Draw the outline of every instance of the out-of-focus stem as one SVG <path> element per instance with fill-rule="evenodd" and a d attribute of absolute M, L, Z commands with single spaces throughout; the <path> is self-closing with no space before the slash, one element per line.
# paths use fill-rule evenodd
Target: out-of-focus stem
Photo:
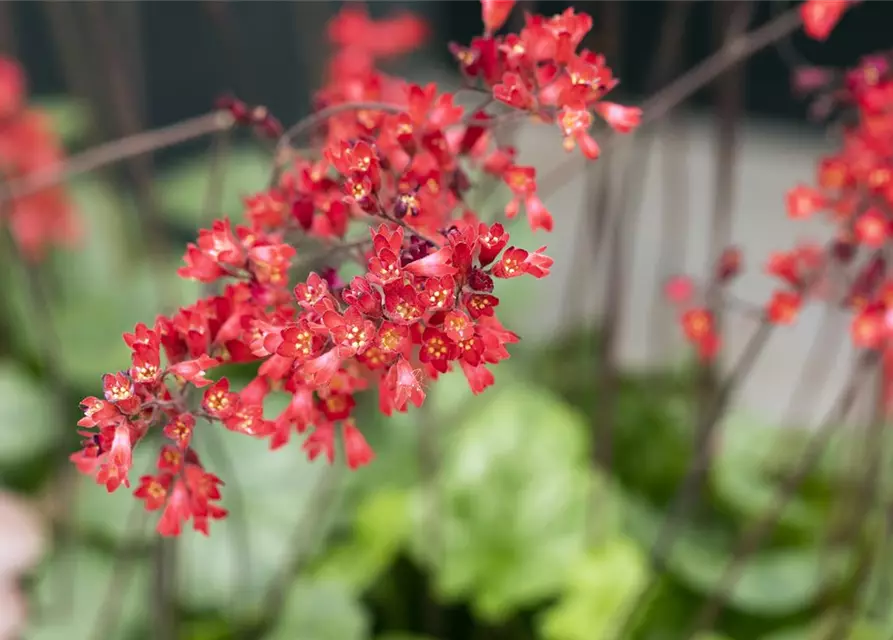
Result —
<path fill-rule="evenodd" d="M 770 22 L 730 42 L 722 49 L 691 69 L 682 76 L 649 99 L 641 106 L 643 110 L 642 125 L 658 120 L 694 93 L 714 80 L 729 68 L 799 28 L 802 22 L 797 6 Z M 562 185 L 567 176 L 573 172 L 574 159 L 559 164 L 539 180 L 539 190 L 541 197 Z M 616 136 L 603 146 L 603 155 L 617 141 Z"/>
<path fill-rule="evenodd" d="M 66 180 L 98 169 L 123 160 L 173 146 L 232 127 L 233 120 L 230 114 L 224 111 L 217 111 L 154 130 L 147 131 L 108 142 L 71 157 L 56 166 L 32 173 L 22 178 L 9 182 L 0 192 L 0 203 L 16 198 L 26 196 L 55 185 Z"/>
<path fill-rule="evenodd" d="M 732 559 L 718 581 L 718 585 L 698 614 L 692 630 L 697 631 L 711 628 L 723 603 L 728 596 L 731 587 L 739 576 L 747 559 L 759 546 L 775 525 L 789 501 L 800 486 L 826 446 L 835 429 L 845 420 L 857 397 L 865 376 L 879 360 L 878 351 L 866 351 L 860 355 L 848 383 L 810 441 L 794 471 L 785 479 L 775 503 L 762 517 L 744 532 L 732 555 Z"/>

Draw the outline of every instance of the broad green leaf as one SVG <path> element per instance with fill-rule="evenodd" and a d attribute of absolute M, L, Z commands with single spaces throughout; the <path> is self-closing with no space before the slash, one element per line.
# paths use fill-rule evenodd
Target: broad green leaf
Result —
<path fill-rule="evenodd" d="M 254 146 L 234 146 L 220 158 L 222 179 L 215 197 L 221 208 L 218 212 L 206 212 L 210 180 L 212 176 L 212 159 L 210 154 L 203 154 L 159 172 L 156 179 L 156 186 L 162 211 L 172 222 L 184 227 L 197 229 L 210 224 L 209 214 L 215 218 L 225 214 L 234 220 L 242 219 L 242 199 L 264 190 L 267 186 L 271 173 L 272 161 L 270 155 Z"/>
<path fill-rule="evenodd" d="M 828 550 L 815 547 L 764 550 L 752 555 L 741 564 L 727 600 L 731 607 L 745 613 L 762 616 L 780 616 L 799 612 L 814 603 L 821 593 L 843 575 L 851 559 L 850 555 L 840 550 Z M 702 594 L 710 594 L 716 591 L 732 559 L 737 537 L 715 526 L 686 523 L 676 532 L 666 563 L 671 573 L 690 588 Z M 625 504 L 628 531 L 644 545 L 652 547 L 663 522 L 663 515 L 634 497 L 628 495 Z"/>
<path fill-rule="evenodd" d="M 868 620 L 852 619 L 849 614 L 843 613 L 830 612 L 813 622 L 807 625 L 785 629 L 764 636 L 759 640 L 822 640 L 832 637 L 836 640 L 888 640 L 890 635 L 881 628 Z"/>
<path fill-rule="evenodd" d="M 400 632 L 389 632 L 384 634 L 376 636 L 373 640 L 437 640 L 434 638 L 429 636 Z"/>
<path fill-rule="evenodd" d="M 570 573 L 566 589 L 558 602 L 544 612 L 539 623 L 543 640 L 588 640 L 596 638 L 612 638 L 619 624 L 626 618 L 628 608 L 634 603 L 648 576 L 647 559 L 642 551 L 630 540 L 620 538 L 588 551 Z"/>
<path fill-rule="evenodd" d="M 174 311 L 158 306 L 160 279 L 167 278 L 175 295 L 167 305 L 181 305 L 195 300 L 196 285 L 176 277 L 177 264 L 170 260 L 161 274 L 147 263 L 139 264 L 129 271 L 129 276 L 106 288 L 81 290 L 81 296 L 63 301 L 55 311 L 54 319 L 62 337 L 60 360 L 64 371 L 70 379 L 80 382 L 99 379 L 102 374 L 127 368 L 130 362 L 130 352 L 121 337 L 124 332 L 130 332 L 139 321 L 151 326 L 159 313 Z"/>
<path fill-rule="evenodd" d="M 83 141 L 91 124 L 91 115 L 89 107 L 84 103 L 71 97 L 60 95 L 52 96 L 39 96 L 31 99 L 31 105 L 44 112 L 51 120 L 55 131 L 65 147 L 71 147 Z"/>
<path fill-rule="evenodd" d="M 137 629 L 147 624 L 147 608 L 149 571 L 145 561 L 115 559 L 95 551 L 78 548 L 59 550 L 39 571 L 34 593 L 35 600 L 25 637 L 31 640 L 69 640 L 75 638 L 121 638 L 134 637 Z M 113 604 L 114 615 L 108 607 Z"/>
<path fill-rule="evenodd" d="M 803 437 L 792 430 L 761 426 L 741 416 L 731 418 L 723 428 L 719 453 L 711 470 L 712 486 L 719 500 L 729 505 L 746 521 L 758 518 L 776 505 L 780 479 L 791 473 L 799 460 Z M 788 501 L 779 519 L 779 526 L 796 532 L 805 539 L 819 537 L 827 524 L 830 504 L 806 500 L 801 490 L 793 499 Z"/>
<path fill-rule="evenodd" d="M 200 289 L 196 283 L 179 278 L 176 272 L 181 263 L 178 257 L 171 256 L 149 263 L 145 250 L 131 255 L 124 241 L 123 226 L 133 221 L 133 212 L 127 210 L 128 202 L 103 183 L 91 180 L 73 182 L 72 189 L 84 226 L 84 244 L 76 249 L 58 250 L 53 257 L 57 283 L 52 320 L 61 339 L 60 363 L 67 377 L 79 383 L 97 380 L 104 373 L 128 367 L 129 352 L 120 335 L 132 329 L 137 322 L 153 323 L 157 314 L 173 312 L 176 306 L 194 301 Z"/>
<path fill-rule="evenodd" d="M 226 609 L 228 614 L 250 616 L 257 612 L 264 594 L 271 581 L 297 551 L 307 559 L 317 552 L 320 540 L 324 537 L 339 506 L 340 467 L 328 468 L 322 459 L 310 464 L 296 441 L 276 451 L 270 451 L 268 442 L 228 431 L 219 426 L 202 423 L 196 429 L 195 444 L 207 469 L 221 476 L 225 482 L 222 505 L 231 512 L 225 520 L 212 522 L 210 538 L 187 530 L 181 538 L 181 601 L 191 609 Z M 268 417 L 275 415 L 278 409 L 268 408 Z"/>
<path fill-rule="evenodd" d="M 18 463 L 48 450 L 53 444 L 63 426 L 57 422 L 48 390 L 44 388 L 16 363 L 0 361 L 0 464 Z"/>
<path fill-rule="evenodd" d="M 585 460 L 585 427 L 579 416 L 549 393 L 522 385 L 509 385 L 492 389 L 469 403 L 469 412 L 444 434 L 439 473 L 430 487 L 422 486 L 415 491 L 413 553 L 419 561 L 433 568 L 437 588 L 445 598 L 468 597 L 482 617 L 496 622 L 513 610 L 556 593 L 583 550 L 586 503 L 590 489 Z"/>
<path fill-rule="evenodd" d="M 333 548 L 324 557 L 314 572 L 315 576 L 339 582 L 358 592 L 366 590 L 386 571 L 405 545 L 411 534 L 409 506 L 409 494 L 405 491 L 383 489 L 370 495 L 359 507 L 352 537 L 349 541 Z"/>
<path fill-rule="evenodd" d="M 347 588 L 337 582 L 298 580 L 291 590 L 281 618 L 273 631 L 264 640 L 364 640 L 367 636 L 369 625 L 366 612 Z"/>

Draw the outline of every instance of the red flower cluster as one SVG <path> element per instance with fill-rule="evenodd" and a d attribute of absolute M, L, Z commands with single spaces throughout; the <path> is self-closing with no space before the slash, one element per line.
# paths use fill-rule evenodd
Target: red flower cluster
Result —
<path fill-rule="evenodd" d="M 0 56 L 0 181 L 9 182 L 58 165 L 62 162 L 63 151 L 48 118 L 38 110 L 26 106 L 26 83 L 23 71 L 16 61 Z M 64 187 L 58 185 L 16 198 L 1 207 L 0 218 L 7 219 L 13 236 L 27 258 L 38 259 L 43 256 L 46 245 L 69 243 L 77 238 L 78 230 Z"/>
<path fill-rule="evenodd" d="M 586 49 L 577 51 L 579 45 L 592 27 L 592 19 L 588 14 L 575 12 L 573 8 L 550 18 L 538 15 L 526 15 L 525 25 L 519 33 L 501 37 L 492 35 L 506 22 L 514 2 L 501 0 L 483 1 L 486 32 L 482 37 L 474 38 L 468 48 L 451 44 L 451 49 L 469 83 L 479 83 L 490 91 L 495 99 L 516 109 L 528 112 L 546 122 L 557 122 L 563 134 L 565 148 L 571 150 L 578 145 L 587 158 L 596 159 L 600 152 L 598 144 L 588 133 L 593 123 L 593 111 L 603 117 L 616 132 L 627 133 L 639 125 L 642 110 L 604 101 L 603 97 L 618 84 L 603 56 Z"/>
<path fill-rule="evenodd" d="M 225 281 L 224 290 L 123 336 L 133 355 L 130 368 L 104 377 L 104 397 L 84 399 L 84 445 L 71 459 L 110 491 L 128 483 L 133 451 L 157 426 L 169 442 L 161 447 L 155 474 L 142 477 L 135 493 L 148 510 L 163 510 L 157 529 L 163 535 L 177 535 L 186 521 L 207 534 L 209 521 L 227 515 L 219 505 L 221 479 L 205 470 L 193 447 L 193 436 L 215 423 L 249 437 L 268 439 L 273 450 L 301 433 L 306 456 L 334 461 L 339 431 L 347 465 L 355 470 L 375 457 L 352 416 L 358 392 L 375 387 L 381 412 L 387 416 L 423 404 L 427 383 L 458 367 L 476 394 L 495 382 L 490 367 L 510 356 L 505 346 L 519 339 L 496 318 L 498 281 L 528 275 L 543 279 L 553 265 L 543 246 L 533 252 L 511 245 L 508 231 L 498 221 L 484 220 L 465 203 L 473 172 L 505 182 L 514 194 L 505 211 L 513 217 L 524 204 L 532 228 L 551 230 L 553 220 L 537 196 L 534 169 L 515 165 L 513 149 L 496 147 L 492 129 L 499 119 L 480 108 L 467 113 L 450 94 L 438 95 L 435 87 L 407 84 L 376 71 L 374 61 L 418 46 L 426 31 L 415 19 L 403 16 L 376 23 L 351 6 L 330 24 L 330 40 L 341 47 L 330 64 L 328 81 L 317 97 L 318 112 L 298 128 L 309 132 L 317 153 L 312 158 L 294 157 L 269 188 L 245 200 L 245 224 L 218 220 L 187 247 L 180 276 L 211 284 Z M 552 85 L 553 105 L 581 110 L 592 106 L 610 75 L 597 55 L 573 53 L 591 21 L 587 15 L 568 13 L 550 20 L 531 16 L 519 42 L 537 45 L 536 56 L 518 55 L 509 66 L 503 53 L 498 64 L 519 74 L 551 74 L 551 83 L 538 84 L 540 95 Z M 294 287 L 288 276 L 310 261 L 334 257 L 359 264 L 362 273 L 345 284 L 334 267 L 311 273 Z M 239 391 L 225 378 L 209 379 L 210 372 L 223 363 L 257 363 L 256 377 Z M 483 3 L 488 35 L 475 41 L 499 44 L 490 34 L 511 8 L 511 3 Z M 230 99 L 226 108 L 241 111 L 243 123 L 267 129 L 268 115 Z M 279 416 L 264 416 L 263 402 L 271 392 L 286 392 L 292 399 Z M 298 256 L 295 240 L 309 235 L 327 245 L 322 256 Z M 353 221 L 372 226 L 367 238 L 343 240 Z M 574 79 L 577 67 L 589 80 Z"/>
<path fill-rule="evenodd" d="M 852 332 L 854 343 L 860 347 L 878 347 L 893 335 L 893 315 L 886 310 L 893 302 L 893 280 L 886 280 L 886 260 L 880 252 L 893 237 L 893 220 L 889 215 L 893 201 L 893 75 L 887 56 L 869 56 L 843 76 L 839 86 L 831 86 L 837 75 L 825 69 L 805 69 L 795 76 L 795 89 L 809 93 L 824 91 L 816 102 L 826 114 L 837 108 L 845 125 L 842 150 L 819 161 L 817 187 L 797 185 L 786 194 L 787 213 L 793 219 L 806 219 L 819 212 L 827 212 L 837 226 L 835 239 L 826 250 L 807 243 L 788 252 L 772 253 L 764 271 L 781 283 L 763 308 L 755 308 L 765 322 L 780 325 L 794 324 L 806 298 L 821 298 L 856 311 Z M 703 298 L 730 282 L 740 269 L 741 257 L 734 249 L 722 256 L 706 292 L 698 292 L 689 278 L 675 277 L 667 284 L 666 295 L 678 308 L 683 333 L 704 360 L 716 356 L 721 341 L 713 314 Z M 809 0 L 800 7 L 806 33 L 812 37 L 824 40 L 853 0 Z M 840 290 L 840 278 L 830 278 L 830 269 L 854 267 L 855 273 Z M 867 251 L 867 259 L 859 263 L 859 249 Z"/>

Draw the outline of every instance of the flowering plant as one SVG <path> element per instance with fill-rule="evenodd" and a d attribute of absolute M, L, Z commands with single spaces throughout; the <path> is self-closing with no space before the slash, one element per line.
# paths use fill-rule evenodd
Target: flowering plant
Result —
<path fill-rule="evenodd" d="M 457 95 L 406 83 L 376 70 L 375 61 L 418 47 L 425 34 L 425 25 L 406 15 L 375 23 L 361 9 L 345 8 L 328 28 L 335 49 L 313 114 L 285 132 L 270 112 L 229 97 L 220 103 L 233 123 L 257 127 L 260 134 L 278 139 L 276 163 L 270 185 L 245 201 L 245 225 L 220 218 L 187 247 L 180 276 L 224 289 L 123 335 L 133 357 L 128 369 L 103 376 L 103 396 L 83 399 L 83 448 L 71 457 L 81 472 L 92 475 L 111 492 L 129 486 L 133 452 L 155 429 L 164 433 L 155 474 L 141 477 L 134 493 L 150 511 L 162 510 L 157 529 L 163 535 L 178 535 L 187 520 L 207 535 L 210 521 L 228 515 L 218 503 L 223 480 L 206 468 L 191 445 L 212 424 L 269 442 L 272 449 L 286 445 L 295 432 L 303 435 L 307 457 L 335 460 L 336 436 L 340 431 L 346 464 L 354 470 L 375 458 L 352 415 L 357 392 L 377 388 L 380 411 L 387 415 L 423 405 L 426 385 L 457 366 L 477 394 L 495 382 L 489 367 L 509 357 L 507 346 L 519 338 L 498 320 L 498 281 L 526 275 L 543 279 L 553 263 L 544 246 L 532 250 L 514 246 L 502 222 L 483 219 L 464 202 L 473 180 L 498 180 L 512 192 L 504 213 L 511 220 L 524 209 L 531 229 L 550 231 L 554 221 L 537 194 L 535 169 L 515 163 L 515 149 L 496 143 L 495 128 L 517 116 L 557 124 L 569 151 L 578 145 L 586 158 L 597 159 L 600 147 L 589 133 L 596 113 L 618 132 L 630 132 L 638 123 L 641 111 L 604 100 L 617 83 L 603 56 L 578 47 L 593 24 L 589 15 L 571 9 L 550 18 L 528 15 L 519 34 L 495 35 L 509 17 L 514 2 L 492 0 L 481 3 L 485 33 L 453 51 L 466 81 L 463 91 L 485 98 L 473 109 L 457 105 Z M 256 377 L 242 389 L 233 389 L 227 377 L 206 377 L 223 363 L 258 363 Z M 309 237 L 324 244 L 323 267 L 294 282 L 293 277 L 308 265 L 297 245 Z M 272 420 L 264 417 L 263 400 L 275 388 L 292 394 L 288 407 Z M 358 263 L 363 273 L 343 282 L 338 267 Z M 312 142 L 309 153 L 292 149 L 293 140 L 305 132 Z M 355 225 L 367 225 L 369 234 L 354 241 L 346 238 Z"/>

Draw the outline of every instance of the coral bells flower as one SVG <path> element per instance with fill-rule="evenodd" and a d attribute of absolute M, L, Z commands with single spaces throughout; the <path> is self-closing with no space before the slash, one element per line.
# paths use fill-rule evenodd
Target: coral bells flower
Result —
<path fill-rule="evenodd" d="M 682 315 L 681 322 L 684 333 L 687 339 L 696 347 L 701 358 L 705 360 L 712 360 L 719 350 L 719 338 L 717 334 L 713 314 L 705 308 L 694 308 L 687 311 Z"/>
<path fill-rule="evenodd" d="M 481 0 L 482 12 L 482 17 L 486 33 L 491 34 L 501 28 L 507 20 L 515 4 L 515 0 Z"/>
<path fill-rule="evenodd" d="M 16 61 L 0 56 L 0 162 L 5 180 L 14 182 L 36 173 L 47 171 L 62 164 L 63 150 L 47 116 L 39 111 L 26 107 L 26 85 L 24 73 Z M 15 197 L 3 209 L 13 237 L 28 259 L 35 260 L 43 256 L 48 245 L 59 244 L 70 244 L 78 239 L 80 231 L 64 188 L 60 184 Z"/>
<path fill-rule="evenodd" d="M 473 395 L 495 384 L 492 368 L 510 356 L 509 347 L 520 339 L 498 319 L 502 281 L 527 276 L 538 279 L 548 276 L 554 263 L 544 247 L 521 247 L 512 242 L 510 227 L 500 222 L 482 222 L 468 204 L 473 175 L 488 175 L 510 186 L 506 217 L 517 217 L 523 205 L 531 229 L 551 231 L 555 222 L 537 193 L 535 170 L 515 164 L 515 150 L 498 143 L 490 127 L 498 118 L 483 107 L 467 114 L 452 94 L 395 79 L 375 69 L 375 61 L 419 46 L 424 30 L 419 22 L 405 15 L 374 21 L 361 9 L 350 5 L 330 24 L 329 36 L 336 49 L 323 87 L 315 97 L 317 112 L 303 124 L 313 148 L 309 158 L 294 152 L 272 182 L 244 199 L 242 216 L 212 221 L 185 250 L 179 277 L 216 285 L 216 291 L 122 335 L 131 357 L 102 379 L 102 393 L 82 401 L 81 449 L 70 457 L 77 469 L 111 491 L 128 485 L 134 449 L 158 446 L 155 472 L 141 477 L 133 495 L 158 516 L 158 533 L 177 536 L 188 526 L 204 534 L 228 512 L 219 505 L 224 482 L 200 460 L 195 447 L 215 429 L 226 429 L 236 437 L 268 440 L 271 451 L 297 443 L 310 461 L 333 464 L 342 451 L 345 466 L 356 470 L 376 459 L 355 411 L 363 394 L 371 394 L 383 415 L 414 410 L 425 403 L 427 386 L 451 371 L 461 370 Z M 569 10 L 554 17 L 528 16 L 520 34 L 492 35 L 505 24 L 513 3 L 494 1 L 482 5 L 486 32 L 467 47 L 453 47 L 464 73 L 501 101 L 559 126 L 567 139 L 595 158 L 599 148 L 588 132 L 596 112 L 624 131 L 635 125 L 637 111 L 600 101 L 616 83 L 602 56 L 577 48 L 593 23 L 587 15 Z M 225 105 L 238 121 L 273 132 L 279 123 L 265 111 L 230 99 Z M 273 392 L 290 396 L 279 415 L 264 414 L 265 399 Z M 237 362 L 252 378 L 243 388 L 223 373 Z M 359 274 L 348 279 L 340 269 L 347 263 Z M 711 333 L 700 331 L 698 343 L 707 346 Z M 156 446 L 153 431 L 164 437 Z"/>
<path fill-rule="evenodd" d="M 642 114 L 642 110 L 635 107 L 627 107 L 611 102 L 601 102 L 596 105 L 595 109 L 599 114 L 613 129 L 619 133 L 629 133 L 639 126 Z"/>
<path fill-rule="evenodd" d="M 809 37 L 818 40 L 826 40 L 849 6 L 858 0 L 807 0 L 800 6 L 800 12 L 804 25 L 804 30 Z"/>

